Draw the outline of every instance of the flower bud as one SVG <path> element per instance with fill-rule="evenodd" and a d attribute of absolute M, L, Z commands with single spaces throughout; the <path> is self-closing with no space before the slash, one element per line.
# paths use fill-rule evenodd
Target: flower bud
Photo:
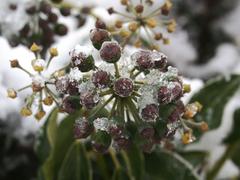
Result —
<path fill-rule="evenodd" d="M 124 128 L 124 127 L 120 125 L 115 123 L 111 123 L 109 127 L 109 132 L 111 136 L 115 138 L 119 137 L 123 134 Z"/>
<path fill-rule="evenodd" d="M 32 114 L 32 113 L 31 109 L 27 107 L 23 107 L 20 112 L 21 115 L 25 117 L 33 115 Z"/>
<path fill-rule="evenodd" d="M 53 57 L 58 56 L 58 52 L 57 48 L 50 48 L 50 53 L 51 57 Z"/>
<path fill-rule="evenodd" d="M 43 104 L 49 106 L 53 104 L 53 98 L 50 96 L 48 96 L 43 99 Z"/>
<path fill-rule="evenodd" d="M 146 23 L 148 27 L 153 28 L 155 28 L 157 26 L 157 22 L 156 19 L 152 18 L 148 19 L 147 19 Z"/>
<path fill-rule="evenodd" d="M 166 68 L 167 64 L 167 56 L 164 54 L 160 52 L 154 51 L 153 51 L 151 55 L 151 57 L 154 62 L 154 68 L 162 70 Z"/>
<path fill-rule="evenodd" d="M 26 9 L 26 13 L 30 15 L 32 15 L 36 13 L 37 11 L 36 7 L 37 6 L 33 5 L 31 6 Z"/>
<path fill-rule="evenodd" d="M 140 4 L 136 6 L 135 7 L 135 11 L 140 14 L 141 13 L 143 12 L 144 8 L 145 7 L 141 4 Z"/>
<path fill-rule="evenodd" d="M 12 68 L 16 68 L 19 67 L 19 63 L 17 59 L 13 59 L 15 60 L 10 60 L 10 64 Z"/>
<path fill-rule="evenodd" d="M 155 104 L 149 104 L 145 106 L 141 111 L 141 116 L 145 121 L 150 122 L 155 121 L 157 117 L 158 119 L 159 115 L 159 110 L 157 105 Z"/>
<path fill-rule="evenodd" d="M 108 72 L 101 70 L 94 72 L 92 76 L 92 81 L 94 85 L 98 88 L 105 88 L 109 86 L 111 81 L 110 76 L 110 74 Z"/>
<path fill-rule="evenodd" d="M 91 40 L 94 47 L 99 50 L 102 46 L 103 42 L 108 41 L 110 41 L 111 40 L 110 35 L 108 31 L 101 29 L 99 29 L 95 28 L 97 29 L 92 29 L 90 32 L 90 40 Z"/>
<path fill-rule="evenodd" d="M 17 97 L 17 92 L 13 89 L 8 89 L 7 91 L 8 97 L 13 99 Z"/>
<path fill-rule="evenodd" d="M 103 43 L 101 48 L 100 51 L 100 55 L 103 60 L 109 63 L 114 63 L 118 61 L 121 57 L 121 48 L 119 44 L 115 42 L 114 42 L 107 41 Z"/>
<path fill-rule="evenodd" d="M 76 112 L 78 110 L 80 110 L 81 106 L 79 103 L 79 99 L 74 97 L 69 96 L 65 96 L 67 97 L 64 97 L 61 107 L 63 111 L 68 113 L 70 114 Z"/>
<path fill-rule="evenodd" d="M 145 70 L 150 69 L 154 66 L 154 62 L 152 61 L 151 54 L 153 52 L 145 50 L 141 50 L 139 51 L 138 51 L 131 55 L 131 59 L 135 62 L 137 67 L 141 70 Z"/>
<path fill-rule="evenodd" d="M 162 33 L 157 33 L 156 35 L 155 33 L 154 39 L 157 40 L 161 40 L 163 37 Z"/>
<path fill-rule="evenodd" d="M 195 138 L 192 134 L 192 132 L 188 131 L 186 133 L 185 131 L 183 135 L 182 136 L 182 143 L 186 145 L 187 144 L 192 143 L 195 139 Z"/>
<path fill-rule="evenodd" d="M 127 78 L 120 78 L 114 82 L 114 86 L 113 87 L 115 94 L 116 94 L 121 97 L 127 97 L 131 95 L 133 91 L 133 83 L 131 79 Z"/>
<path fill-rule="evenodd" d="M 177 101 L 175 105 L 175 108 L 168 117 L 168 122 L 173 122 L 171 123 L 178 121 L 184 112 L 185 108 L 185 107 L 182 101 Z"/>
<path fill-rule="evenodd" d="M 131 32 L 135 32 L 137 30 L 139 26 L 137 22 L 132 22 L 128 25 L 128 28 Z"/>
<path fill-rule="evenodd" d="M 42 49 L 35 43 L 34 42 L 30 48 L 31 51 L 34 52 L 38 52 Z"/>
<path fill-rule="evenodd" d="M 115 27 L 118 28 L 122 28 L 123 22 L 121 20 L 117 20 L 115 23 Z"/>
<path fill-rule="evenodd" d="M 94 129 L 91 123 L 84 117 L 82 118 L 81 118 L 75 121 L 74 128 L 74 137 L 77 139 L 87 138 L 93 131 Z"/>
<path fill-rule="evenodd" d="M 209 130 L 208 124 L 205 122 L 201 122 L 200 129 L 202 132 L 205 132 Z"/>
<path fill-rule="evenodd" d="M 127 5 L 129 1 L 130 0 L 121 0 L 121 4 L 123 5 Z"/>
<path fill-rule="evenodd" d="M 42 110 L 38 111 L 35 115 L 35 118 L 39 121 L 40 120 L 45 116 L 46 112 Z"/>
<path fill-rule="evenodd" d="M 97 93 L 91 92 L 83 92 L 85 93 L 81 93 L 80 96 L 80 101 L 81 105 L 85 107 L 87 109 L 91 109 L 93 108 L 98 104 L 99 100 L 99 95 Z"/>
<path fill-rule="evenodd" d="M 111 143 L 111 138 L 109 134 L 105 131 L 100 131 L 102 130 L 98 131 L 92 135 L 91 140 L 92 138 L 91 144 L 92 142 L 92 146 L 95 151 L 101 153 L 105 153 L 108 149 Z"/>
<path fill-rule="evenodd" d="M 172 7 L 172 3 L 168 0 L 167 0 L 163 6 L 162 5 L 161 11 L 162 15 L 166 15 L 167 16 L 169 14 L 170 10 Z"/>
<path fill-rule="evenodd" d="M 38 72 L 42 72 L 44 69 L 46 65 L 46 64 L 45 60 L 41 59 L 35 59 L 33 60 L 32 61 L 32 66 L 34 70 Z"/>

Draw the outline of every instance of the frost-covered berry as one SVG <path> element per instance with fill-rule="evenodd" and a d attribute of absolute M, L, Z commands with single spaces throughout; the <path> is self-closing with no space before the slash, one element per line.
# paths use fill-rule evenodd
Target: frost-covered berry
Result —
<path fill-rule="evenodd" d="M 74 137 L 77 139 L 86 138 L 92 133 L 94 129 L 92 124 L 85 118 L 83 118 L 85 117 L 81 118 L 75 121 L 74 128 Z"/>
<path fill-rule="evenodd" d="M 97 19 L 97 21 L 95 23 L 95 27 L 101 29 L 106 29 L 106 25 L 105 22 L 101 21 L 103 20 Z"/>
<path fill-rule="evenodd" d="M 80 94 L 80 101 L 81 105 L 85 107 L 87 109 L 91 109 L 95 107 L 98 103 L 100 99 L 99 100 L 99 95 L 97 93 L 93 92 L 92 92 L 88 91 L 90 92 L 85 92 Z"/>
<path fill-rule="evenodd" d="M 141 50 L 136 52 L 131 56 L 131 58 L 135 63 L 138 68 L 142 70 L 145 70 L 153 68 L 154 64 L 154 63 L 151 56 L 152 51 L 145 50 Z"/>
<path fill-rule="evenodd" d="M 109 63 L 114 63 L 118 61 L 121 57 L 121 49 L 120 45 L 116 42 L 113 42 L 107 41 L 103 43 L 101 48 L 100 51 L 100 55 L 103 60 Z"/>
<path fill-rule="evenodd" d="M 58 93 L 64 94 L 68 92 L 67 91 L 69 84 L 69 78 L 66 76 L 65 76 L 58 78 L 55 82 L 55 86 Z"/>
<path fill-rule="evenodd" d="M 167 66 L 167 56 L 164 54 L 160 52 L 154 51 L 153 51 L 151 55 L 152 59 L 154 63 L 154 68 L 162 70 L 163 69 Z"/>
<path fill-rule="evenodd" d="M 167 104 L 171 102 L 171 90 L 166 86 L 161 86 L 158 91 L 158 95 L 157 93 L 158 98 L 158 102 L 161 104 Z"/>
<path fill-rule="evenodd" d="M 150 121 L 148 122 L 152 121 L 155 121 L 156 119 L 159 115 L 159 110 L 157 105 L 155 104 L 149 104 L 145 106 L 141 111 L 141 117 L 146 121 Z"/>
<path fill-rule="evenodd" d="M 38 75 L 37 75 L 33 77 L 32 80 L 32 88 L 33 92 L 38 92 L 42 90 L 44 88 L 45 84 L 45 80 L 42 76 Z"/>
<path fill-rule="evenodd" d="M 133 91 L 133 83 L 131 79 L 127 78 L 121 78 L 117 79 L 114 83 L 114 87 L 113 87 L 115 94 L 116 94 L 121 97 L 127 97 L 131 95 Z"/>
<path fill-rule="evenodd" d="M 92 76 L 92 81 L 94 85 L 98 88 L 104 88 L 108 87 L 111 81 L 110 76 L 110 74 L 108 72 L 101 70 L 94 72 Z"/>
<path fill-rule="evenodd" d="M 93 53 L 92 48 L 91 48 L 84 46 L 77 45 L 72 51 L 70 51 L 71 62 L 73 67 L 77 67 L 80 71 L 85 72 L 87 72 L 93 69 L 94 67 L 94 60 L 92 54 Z"/>
<path fill-rule="evenodd" d="M 67 97 L 63 97 L 65 98 L 63 99 L 61 107 L 63 111 L 68 113 L 70 114 L 75 112 L 81 108 L 81 105 L 79 104 L 79 100 L 76 98 L 69 96 L 65 96 Z"/>
<path fill-rule="evenodd" d="M 93 148 L 96 152 L 103 153 L 105 153 L 108 149 L 111 144 L 111 138 L 109 134 L 105 131 L 100 131 L 102 130 L 98 131 L 92 135 L 91 139 L 92 139 L 91 143 Z"/>
<path fill-rule="evenodd" d="M 94 47 L 99 50 L 102 46 L 103 42 L 108 41 L 110 41 L 111 40 L 109 32 L 103 29 L 94 28 L 96 29 L 92 29 L 90 32 L 90 40 L 91 40 Z"/>
<path fill-rule="evenodd" d="M 110 124 L 108 118 L 103 118 L 105 117 L 101 118 L 98 118 L 93 121 L 93 124 L 96 131 L 100 131 L 99 130 L 108 132 L 109 130 L 109 126 Z"/>
<path fill-rule="evenodd" d="M 131 143 L 130 139 L 128 138 L 130 137 L 125 136 L 122 136 L 114 138 L 113 145 L 113 147 L 117 150 L 122 150 L 120 149 L 126 150 L 130 147 Z"/>
<path fill-rule="evenodd" d="M 182 101 L 177 101 L 175 106 L 176 106 L 175 108 L 168 117 L 168 122 L 174 122 L 178 121 L 184 112 L 185 111 L 185 107 Z"/>
<path fill-rule="evenodd" d="M 154 128 L 150 125 L 148 124 L 144 125 L 143 126 L 139 128 L 139 133 L 141 136 L 142 137 L 146 139 L 149 139 L 153 137 L 155 132 Z"/>
<path fill-rule="evenodd" d="M 110 133 L 112 137 L 116 138 L 121 136 L 123 134 L 124 128 L 124 127 L 118 124 L 112 123 L 111 123 L 109 127 L 109 133 Z"/>

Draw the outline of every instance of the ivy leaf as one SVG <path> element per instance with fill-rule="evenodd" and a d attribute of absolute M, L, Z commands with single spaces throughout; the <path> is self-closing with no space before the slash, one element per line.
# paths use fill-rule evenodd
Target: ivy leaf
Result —
<path fill-rule="evenodd" d="M 240 125 L 240 109 L 238 109 L 234 112 L 233 121 L 234 119 L 233 126 L 233 127 L 229 135 L 225 138 L 224 143 L 228 143 L 226 144 L 237 142 L 235 141 L 240 141 L 240 133 L 239 129 Z"/>
<path fill-rule="evenodd" d="M 37 145 L 36 146 L 36 150 L 40 164 L 44 164 L 43 163 L 47 158 L 49 155 L 49 154 L 51 147 L 49 137 L 53 136 L 54 132 L 52 133 L 49 132 L 50 129 L 53 129 L 48 127 L 51 126 L 55 123 L 52 122 L 56 122 L 57 118 L 58 111 L 55 107 L 49 115 L 45 122 L 43 127 L 42 128 L 38 137 Z"/>
<path fill-rule="evenodd" d="M 92 170 L 91 165 L 88 158 L 84 145 L 79 141 L 74 141 L 76 142 L 73 142 L 66 155 L 63 162 L 59 173 L 58 180 L 91 180 L 92 178 Z"/>
<path fill-rule="evenodd" d="M 201 112 L 197 114 L 195 118 L 197 122 L 198 121 L 205 121 L 208 123 L 209 129 L 213 129 L 218 128 L 221 123 L 223 113 L 225 106 L 228 102 L 230 99 L 239 88 L 240 84 L 240 76 L 236 75 L 232 75 L 227 79 L 223 77 L 213 80 L 208 83 L 196 94 L 195 94 L 191 100 L 191 102 L 195 102 L 196 101 L 200 102 L 203 106 L 203 108 Z M 198 137 L 202 134 L 200 132 L 196 130 L 194 135 Z"/>
<path fill-rule="evenodd" d="M 126 165 L 127 166 L 130 177 L 132 176 L 137 180 L 142 180 L 144 176 L 145 172 L 145 165 L 144 158 L 143 154 L 137 146 L 132 145 L 131 148 L 124 153 L 123 152 L 123 157 L 125 161 Z"/>
<path fill-rule="evenodd" d="M 176 180 L 191 180 L 198 179 L 191 169 L 184 163 L 182 161 L 186 162 L 186 160 L 181 157 L 181 161 L 179 160 L 180 158 L 176 158 L 176 154 L 166 153 L 165 151 L 159 150 L 161 151 L 157 151 L 150 153 L 152 154 L 145 154 L 145 163 L 146 171 L 147 175 L 146 175 L 145 179 L 154 180 L 163 180 L 167 179 Z M 190 163 L 188 162 L 189 167 Z M 179 154 L 178 157 L 180 156 Z"/>

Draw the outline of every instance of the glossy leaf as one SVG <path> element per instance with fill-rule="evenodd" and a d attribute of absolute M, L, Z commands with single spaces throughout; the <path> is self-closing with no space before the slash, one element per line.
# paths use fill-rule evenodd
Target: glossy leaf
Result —
<path fill-rule="evenodd" d="M 205 121 L 209 124 L 209 129 L 214 129 L 218 127 L 221 123 L 223 113 L 225 106 L 228 102 L 230 99 L 239 88 L 240 84 L 240 76 L 236 75 L 233 75 L 227 78 L 220 78 L 213 80 L 205 85 L 205 87 L 200 90 L 197 94 L 195 94 L 191 100 L 191 102 L 195 102 L 196 101 L 200 102 L 203 106 L 203 108 L 201 112 L 197 114 L 196 118 L 195 116 L 196 121 Z M 198 138 L 199 137 L 201 133 L 196 131 L 195 130 L 195 134 Z"/>
<path fill-rule="evenodd" d="M 156 151 L 149 154 L 145 154 L 145 162 L 146 171 L 147 175 L 146 175 L 145 179 L 154 180 L 164 180 L 168 179 L 175 180 L 192 180 L 197 179 L 193 174 L 191 170 L 183 163 L 174 157 L 174 156 L 162 151 Z"/>
<path fill-rule="evenodd" d="M 58 175 L 58 180 L 91 180 L 92 178 L 92 170 L 84 145 L 79 141 L 75 141 L 71 146 L 68 151 L 65 157 Z"/>

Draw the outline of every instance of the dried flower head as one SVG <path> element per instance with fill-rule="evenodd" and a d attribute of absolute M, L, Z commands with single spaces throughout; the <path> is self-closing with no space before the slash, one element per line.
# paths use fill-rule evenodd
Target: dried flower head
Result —
<path fill-rule="evenodd" d="M 117 19 L 115 23 L 115 27 L 111 27 L 107 28 L 114 34 L 122 36 L 123 43 L 124 45 L 129 43 L 134 45 L 137 47 L 146 46 L 151 49 L 159 49 L 159 45 L 158 45 L 157 41 L 162 41 L 163 44 L 169 44 L 169 40 L 167 36 L 167 33 L 171 33 L 175 31 L 176 27 L 176 23 L 174 19 L 170 19 L 168 15 L 172 7 L 172 3 L 171 0 L 167 0 L 162 4 L 151 11 L 157 2 L 151 1 L 151 3 L 140 1 L 140 4 L 135 4 L 131 1 L 121 1 L 121 4 L 126 7 L 126 12 L 120 12 L 116 10 L 116 9 L 112 7 L 108 9 L 109 15 L 114 14 L 119 15 L 119 19 Z M 163 31 L 168 31 L 164 34 Z"/>

